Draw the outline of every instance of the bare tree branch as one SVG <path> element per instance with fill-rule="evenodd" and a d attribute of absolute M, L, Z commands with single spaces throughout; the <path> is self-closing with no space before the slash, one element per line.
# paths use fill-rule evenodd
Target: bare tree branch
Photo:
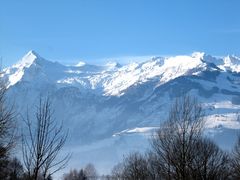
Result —
<path fill-rule="evenodd" d="M 37 107 L 37 111 L 35 114 L 35 118 L 36 120 L 34 124 L 32 119 L 31 121 L 28 114 L 25 123 L 27 127 L 28 135 L 23 133 L 22 137 L 22 141 L 24 165 L 28 172 L 29 178 L 36 180 L 41 176 L 44 180 L 48 177 L 65 167 L 70 158 L 70 154 L 67 154 L 64 158 L 59 159 L 59 154 L 63 147 L 67 139 L 67 133 L 63 133 L 63 126 L 61 125 L 59 126 L 57 121 L 53 117 L 53 112 L 51 108 L 51 104 L 48 97 L 44 101 L 41 97 L 39 101 L 39 106 Z"/>

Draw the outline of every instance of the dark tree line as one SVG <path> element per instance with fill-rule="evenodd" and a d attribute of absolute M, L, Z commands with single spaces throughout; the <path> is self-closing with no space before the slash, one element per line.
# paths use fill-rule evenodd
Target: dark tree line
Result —
<path fill-rule="evenodd" d="M 71 172 L 64 174 L 63 179 L 64 180 L 95 180 L 99 179 L 99 176 L 96 169 L 95 168 L 93 164 L 87 164 L 85 167 L 85 168 L 78 170 L 74 169 L 69 171 Z"/>

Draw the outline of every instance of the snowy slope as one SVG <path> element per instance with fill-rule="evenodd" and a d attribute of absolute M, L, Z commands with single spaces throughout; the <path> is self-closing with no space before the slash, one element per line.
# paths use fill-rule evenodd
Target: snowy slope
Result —
<path fill-rule="evenodd" d="M 24 115 L 27 109 L 27 107 L 35 107 L 40 95 L 43 96 L 48 95 L 52 99 L 56 119 L 63 120 L 66 129 L 69 129 L 70 135 L 70 140 L 68 145 L 73 147 L 76 157 L 88 157 L 80 162 L 90 161 L 94 155 L 86 156 L 87 152 L 98 153 L 107 151 L 106 161 L 100 158 L 96 163 L 103 169 L 107 168 L 120 158 L 123 153 L 131 149 L 138 149 L 140 141 L 144 143 L 147 148 L 147 138 L 156 127 L 158 127 L 160 122 L 165 120 L 170 104 L 175 98 L 187 93 L 197 96 L 204 107 L 206 111 L 206 132 L 214 138 L 222 136 L 220 134 L 227 133 L 226 137 L 233 139 L 232 132 L 236 132 L 240 128 L 240 124 L 235 113 L 240 111 L 240 58 L 233 56 L 229 56 L 221 58 L 208 55 L 204 53 L 196 52 L 191 55 L 168 57 L 154 57 L 145 62 L 137 63 L 131 63 L 123 66 L 115 62 L 111 62 L 104 65 L 92 65 L 84 62 L 80 62 L 74 66 L 69 66 L 47 60 L 43 58 L 34 51 L 30 51 L 16 64 L 3 70 L 2 77 L 7 84 L 9 96 L 16 106 L 17 110 Z M 220 141 L 224 146 L 225 141 Z M 73 165 L 78 162 L 72 162 Z M 30 111 L 36 110 L 32 108 Z"/>

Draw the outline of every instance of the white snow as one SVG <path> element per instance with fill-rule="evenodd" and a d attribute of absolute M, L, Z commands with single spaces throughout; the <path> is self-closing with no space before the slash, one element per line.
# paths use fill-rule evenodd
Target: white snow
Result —
<path fill-rule="evenodd" d="M 79 62 L 79 63 L 74 66 L 79 67 L 86 65 L 86 63 L 82 61 Z"/>
<path fill-rule="evenodd" d="M 3 70 L 5 76 L 8 76 L 8 80 L 7 87 L 13 86 L 14 85 L 18 82 L 23 78 L 25 69 L 30 67 L 35 61 L 38 57 L 38 56 L 34 51 L 30 51 L 16 64 L 12 66 L 14 67 L 7 68 Z"/>
<path fill-rule="evenodd" d="M 146 82 L 152 79 L 158 79 L 160 85 L 178 77 L 185 75 L 192 71 L 192 75 L 198 75 L 199 71 L 193 69 L 203 68 L 207 66 L 204 61 L 208 62 L 217 61 L 217 59 L 206 55 L 201 52 L 196 52 L 189 56 L 177 56 L 164 58 L 160 57 L 156 57 L 142 63 L 133 63 L 123 66 L 120 65 L 116 62 L 110 62 L 102 66 L 88 65 L 84 62 L 80 62 L 74 66 L 65 66 L 59 76 L 58 76 L 52 81 L 68 86 L 71 84 L 85 88 L 96 89 L 96 87 L 107 96 L 122 96 L 126 90 L 132 86 Z M 23 76 L 27 76 L 26 71 L 31 65 L 38 66 L 43 60 L 38 54 L 33 51 L 31 51 L 22 58 L 20 62 L 13 66 L 4 70 L 4 76 L 8 81 L 8 87 L 12 86 L 23 79 Z M 240 71 L 239 59 L 235 56 L 228 56 L 221 61 L 225 63 L 218 66 L 223 70 L 230 69 L 237 72 Z M 48 72 L 55 72 L 58 66 L 53 63 L 47 62 L 52 64 L 51 68 L 46 65 L 45 69 L 41 69 L 46 76 L 49 76 Z M 55 77 L 51 74 L 52 78 Z"/>
<path fill-rule="evenodd" d="M 130 134 L 141 134 L 148 135 L 154 133 L 152 132 L 158 129 L 158 127 L 136 127 L 138 128 L 131 129 L 127 129 L 120 132 L 114 134 L 113 137 L 121 135 Z"/>

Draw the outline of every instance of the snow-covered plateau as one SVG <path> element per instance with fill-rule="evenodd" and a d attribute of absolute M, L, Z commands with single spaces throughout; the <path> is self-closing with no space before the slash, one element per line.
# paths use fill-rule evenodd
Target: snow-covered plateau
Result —
<path fill-rule="evenodd" d="M 63 152 L 71 152 L 72 156 L 68 168 L 78 168 L 89 162 L 93 163 L 100 172 L 105 173 L 110 172 L 112 166 L 121 159 L 123 154 L 136 150 L 145 151 L 148 147 L 148 140 L 153 132 L 166 117 L 170 106 L 174 99 L 187 93 L 197 97 L 202 104 L 206 112 L 206 133 L 225 149 L 229 149 L 234 142 L 240 126 L 237 114 L 240 108 L 240 58 L 235 56 L 215 57 L 202 53 L 197 52 L 190 55 L 167 57 L 154 57 L 144 62 L 137 62 L 124 65 L 114 62 L 103 65 L 96 65 L 80 62 L 74 66 L 69 66 L 46 60 L 34 51 L 30 51 L 16 64 L 3 70 L 2 77 L 7 85 L 9 98 L 14 104 L 16 110 L 24 116 L 27 110 L 33 113 L 40 96 L 49 96 L 52 102 L 55 118 L 64 124 L 64 128 L 69 131 L 69 140 Z M 20 126 L 23 121 L 19 118 Z"/>

